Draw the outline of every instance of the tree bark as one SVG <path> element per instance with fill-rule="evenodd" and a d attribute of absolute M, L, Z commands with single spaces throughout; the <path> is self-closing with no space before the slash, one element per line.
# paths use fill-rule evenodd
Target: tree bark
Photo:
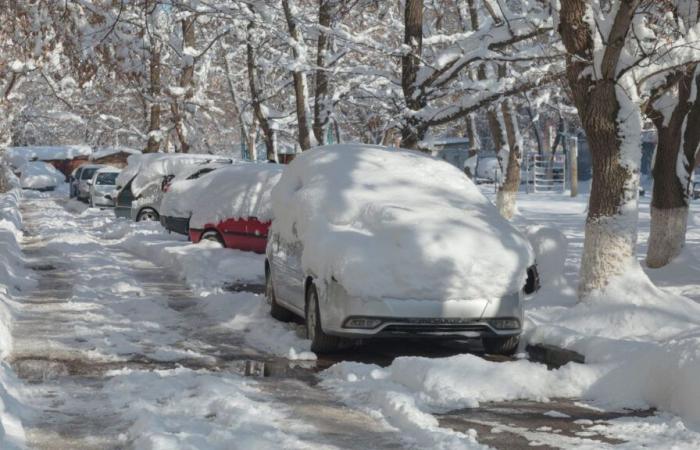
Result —
<path fill-rule="evenodd" d="M 255 51 L 252 42 L 255 26 L 253 22 L 249 22 L 247 29 L 246 51 L 247 69 L 251 101 L 256 119 L 262 129 L 267 153 L 267 159 L 271 161 L 277 161 L 277 156 L 276 141 L 273 130 L 265 113 L 264 113 L 256 78 L 256 72 Z"/>
<path fill-rule="evenodd" d="M 337 0 L 319 0 L 319 23 L 320 29 L 317 44 L 317 50 L 315 78 L 315 88 L 313 133 L 319 145 L 326 145 L 328 141 L 327 137 L 331 111 L 331 97 L 332 97 L 327 70 L 327 56 L 331 48 L 331 38 L 326 30 L 330 28 L 333 23 Z"/>
<path fill-rule="evenodd" d="M 509 221 L 513 218 L 516 212 L 516 200 L 520 185 L 521 173 L 521 141 L 519 136 L 519 132 L 517 118 L 511 100 L 507 99 L 502 104 L 502 115 L 505 126 L 507 140 L 509 150 L 504 183 L 501 185 L 497 194 L 497 206 L 501 215 Z"/>
<path fill-rule="evenodd" d="M 182 99 L 175 97 L 171 105 L 171 111 L 173 115 L 175 129 L 180 145 L 180 153 L 188 153 L 191 145 L 189 139 L 186 121 L 186 117 L 189 113 L 188 108 L 188 104 L 192 99 L 194 95 L 194 69 L 195 64 L 194 55 L 188 54 L 187 49 L 193 49 L 196 43 L 195 28 L 195 16 L 190 16 L 181 21 L 183 39 L 182 46 L 182 60 L 183 65 L 180 80 L 180 86 L 184 91 Z"/>
<path fill-rule="evenodd" d="M 422 54 L 423 26 L 423 13 L 424 5 L 423 0 L 405 0 L 404 21 L 405 26 L 404 37 L 404 43 L 410 50 L 402 56 L 402 74 L 401 83 L 407 110 L 405 114 L 405 122 L 402 129 L 402 147 L 414 149 L 418 147 L 418 142 L 425 137 L 427 127 L 413 115 L 410 111 L 418 111 L 426 105 L 425 100 L 417 90 L 416 82 L 418 71 L 420 67 L 420 58 Z"/>
<path fill-rule="evenodd" d="M 303 38 L 297 27 L 296 20 L 290 8 L 289 0 L 282 0 L 283 9 L 289 32 L 292 42 L 292 53 L 297 63 L 292 73 L 295 95 L 295 101 L 298 130 L 298 139 L 302 152 L 311 148 L 311 131 L 309 126 L 308 91 L 306 75 L 302 68 L 298 67 L 300 59 L 306 55 L 301 55 L 299 46 Z"/>
<path fill-rule="evenodd" d="M 693 89 L 700 89 L 700 74 L 695 67 L 678 81 L 677 90 L 678 96 L 676 105 L 668 120 L 658 111 L 652 112 L 652 118 L 657 130 L 658 142 L 654 165 L 652 172 L 654 181 L 651 206 L 651 224 L 646 261 L 649 268 L 659 268 L 666 265 L 679 255 L 685 244 L 691 185 L 691 175 L 693 171 L 700 138 L 700 102 L 691 97 Z"/>
<path fill-rule="evenodd" d="M 600 71 L 594 79 L 591 65 L 593 46 L 592 32 L 587 22 L 588 6 L 586 0 L 562 0 L 561 6 L 559 31 L 567 52 L 567 77 L 580 118 L 587 135 L 593 165 L 593 179 L 585 230 L 585 237 L 578 290 L 581 301 L 587 299 L 592 291 L 605 288 L 613 277 L 620 275 L 636 262 L 635 251 L 637 236 L 637 205 L 639 174 L 634 172 L 622 157 L 622 147 L 633 143 L 623 141 L 625 132 L 641 135 L 641 117 L 620 117 L 621 104 L 618 98 L 619 81 L 617 77 L 617 65 L 639 0 L 629 0 L 620 2 L 603 56 Z M 638 127 L 634 126 L 634 118 L 638 118 Z M 622 126 L 628 126 L 623 133 Z"/>
<path fill-rule="evenodd" d="M 144 153 L 151 153 L 159 151 L 162 138 L 160 126 L 161 124 L 160 118 L 161 110 L 160 106 L 161 84 L 161 55 L 160 44 L 156 38 L 152 35 L 150 46 L 149 76 L 150 80 L 149 93 L 150 99 L 150 114 L 148 130 L 148 140 Z M 156 5 L 155 0 L 150 0 L 146 2 L 146 21 L 149 22 L 149 16 L 155 13 L 155 9 Z"/>

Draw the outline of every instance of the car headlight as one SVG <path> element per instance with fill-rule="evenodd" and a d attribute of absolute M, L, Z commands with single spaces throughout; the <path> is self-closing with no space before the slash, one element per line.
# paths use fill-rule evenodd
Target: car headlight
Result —
<path fill-rule="evenodd" d="M 501 319 L 492 319 L 488 322 L 495 328 L 499 330 L 512 330 L 520 328 L 520 323 L 518 319 L 512 318 L 505 318 Z"/>
<path fill-rule="evenodd" d="M 376 318 L 364 317 L 349 317 L 345 322 L 343 326 L 345 328 L 371 329 L 375 328 L 381 324 L 382 320 Z"/>

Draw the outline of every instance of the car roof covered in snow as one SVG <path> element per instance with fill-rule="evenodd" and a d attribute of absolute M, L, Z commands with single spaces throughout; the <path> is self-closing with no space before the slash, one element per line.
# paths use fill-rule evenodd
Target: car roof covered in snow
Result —
<path fill-rule="evenodd" d="M 287 242 L 301 241 L 303 269 L 329 283 L 337 279 L 350 294 L 367 298 L 385 297 L 422 300 L 438 300 L 491 299 L 518 292 L 524 285 L 527 267 L 534 262 L 532 250 L 526 238 L 501 216 L 493 205 L 460 170 L 448 163 L 415 151 L 357 144 L 320 147 L 302 153 L 288 166 L 272 194 L 274 220 L 271 230 Z"/>
<path fill-rule="evenodd" d="M 133 154 L 128 157 L 127 161 L 128 165 L 120 174 L 117 180 L 117 186 L 125 186 L 129 181 L 133 182 L 131 188 L 134 195 L 137 196 L 150 184 L 156 182 L 160 182 L 165 175 L 175 175 L 180 171 L 192 165 L 205 164 L 216 161 L 221 163 L 232 162 L 232 158 L 218 155 L 202 154 L 164 153 L 151 153 L 149 154 Z"/>
<path fill-rule="evenodd" d="M 184 180 L 173 184 L 163 200 L 160 213 L 167 216 L 186 217 L 191 215 L 190 228 L 201 228 L 207 224 L 215 224 L 227 219 L 236 219 L 255 218 L 261 221 L 272 220 L 272 211 L 270 198 L 272 190 L 281 177 L 284 167 L 276 164 L 242 162 L 220 168 L 195 180 Z"/>

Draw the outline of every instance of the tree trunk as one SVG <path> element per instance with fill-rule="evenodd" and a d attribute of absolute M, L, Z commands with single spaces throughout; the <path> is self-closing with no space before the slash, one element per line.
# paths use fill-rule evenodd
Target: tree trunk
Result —
<path fill-rule="evenodd" d="M 195 16 L 190 16 L 181 21 L 183 39 L 182 46 L 182 68 L 180 80 L 180 86 L 184 91 L 182 98 L 175 97 L 171 105 L 171 109 L 174 121 L 176 134 L 180 143 L 180 152 L 184 153 L 188 153 L 191 145 L 189 139 L 186 119 L 190 112 L 190 107 L 188 104 L 192 99 L 194 95 L 194 70 L 195 62 L 194 57 L 188 50 L 194 49 L 196 43 L 195 38 Z"/>
<path fill-rule="evenodd" d="M 253 22 L 249 22 L 247 29 L 246 56 L 247 56 L 247 69 L 251 101 L 255 116 L 263 132 L 267 153 L 267 159 L 270 161 L 277 161 L 276 138 L 275 140 L 274 131 L 271 127 L 268 119 L 263 110 L 262 104 L 256 78 L 256 72 L 255 51 L 252 42 L 255 26 Z"/>
<path fill-rule="evenodd" d="M 600 69 L 595 78 L 591 67 L 593 43 L 592 33 L 587 22 L 588 6 L 586 0 L 564 0 L 561 4 L 559 32 L 567 51 L 567 77 L 580 118 L 587 135 L 593 165 L 593 178 L 585 229 L 585 237 L 578 290 L 580 299 L 586 300 L 592 291 L 605 288 L 611 279 L 625 272 L 632 264 L 636 264 L 635 251 L 637 236 L 637 208 L 639 173 L 633 169 L 638 167 L 641 151 L 639 139 L 641 135 L 641 113 L 638 107 L 632 103 L 621 105 L 619 98 L 625 98 L 617 78 L 617 67 L 638 1 L 621 2 L 612 26 Z M 623 160 L 622 148 L 632 160 Z M 624 117 L 620 112 L 622 106 L 626 106 Z"/>
<path fill-rule="evenodd" d="M 697 125 L 700 121 L 700 103 L 691 97 L 693 87 L 700 88 L 700 75 L 694 70 L 679 80 L 678 87 L 678 101 L 668 121 L 664 121 L 664 115 L 658 112 L 653 112 L 653 121 L 657 129 L 658 137 L 658 144 L 652 173 L 654 180 L 651 208 L 651 224 L 646 261 L 649 268 L 659 268 L 666 265 L 679 255 L 685 243 L 691 184 L 691 177 L 700 140 L 700 130 Z"/>
<path fill-rule="evenodd" d="M 405 114 L 405 122 L 402 128 L 402 147 L 414 149 L 418 147 L 418 143 L 425 137 L 427 127 L 410 112 L 418 111 L 425 106 L 425 101 L 422 95 L 416 92 L 417 88 L 416 84 L 417 74 L 420 67 L 420 58 L 422 54 L 423 26 L 423 11 L 424 7 L 423 0 L 405 0 L 404 22 L 405 24 L 404 43 L 410 50 L 402 56 L 402 76 L 401 83 L 407 110 Z"/>
<path fill-rule="evenodd" d="M 502 104 L 502 110 L 503 120 L 505 127 L 509 150 L 504 182 L 500 187 L 497 196 L 497 206 L 501 215 L 510 221 L 514 216 L 516 211 L 516 200 L 520 185 L 521 173 L 521 142 L 516 115 L 511 100 L 505 100 Z"/>
<path fill-rule="evenodd" d="M 161 85 L 161 58 L 160 43 L 153 36 L 150 45 L 150 55 L 149 70 L 150 84 L 149 88 L 150 104 L 150 114 L 148 132 L 148 141 L 144 152 L 148 153 L 159 152 L 162 137 L 160 117 L 161 111 L 160 105 Z M 155 0 L 149 0 L 146 4 L 146 20 L 149 20 L 148 16 L 155 13 Z"/>
<path fill-rule="evenodd" d="M 319 145 L 326 145 L 331 111 L 331 93 L 327 71 L 327 55 L 331 48 L 331 44 L 332 40 L 326 30 L 330 28 L 332 24 L 336 8 L 336 0 L 319 0 L 319 25 L 320 27 L 317 45 L 317 52 L 315 78 L 315 92 L 314 109 L 313 132 Z"/>
<path fill-rule="evenodd" d="M 282 0 L 283 7 L 288 28 L 292 43 L 292 52 L 297 64 L 295 65 L 296 69 L 292 72 L 295 95 L 295 100 L 298 130 L 298 140 L 302 151 L 307 150 L 311 148 L 311 131 L 309 127 L 309 122 L 310 116 L 308 106 L 308 88 L 306 74 L 303 69 L 299 68 L 299 63 L 304 59 L 306 55 L 302 55 L 299 48 L 303 39 L 298 29 L 294 15 L 290 7 L 289 0 Z"/>

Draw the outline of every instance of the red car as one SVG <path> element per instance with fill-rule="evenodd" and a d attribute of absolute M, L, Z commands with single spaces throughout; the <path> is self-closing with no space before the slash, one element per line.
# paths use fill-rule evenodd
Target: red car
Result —
<path fill-rule="evenodd" d="M 210 240 L 218 242 L 224 247 L 237 249 L 245 251 L 250 251 L 262 254 L 265 252 L 270 221 L 261 222 L 255 218 L 250 218 L 246 219 L 229 219 L 222 221 L 217 224 L 205 224 L 202 229 L 189 228 L 189 235 L 192 242 L 197 243 L 203 240 Z"/>

